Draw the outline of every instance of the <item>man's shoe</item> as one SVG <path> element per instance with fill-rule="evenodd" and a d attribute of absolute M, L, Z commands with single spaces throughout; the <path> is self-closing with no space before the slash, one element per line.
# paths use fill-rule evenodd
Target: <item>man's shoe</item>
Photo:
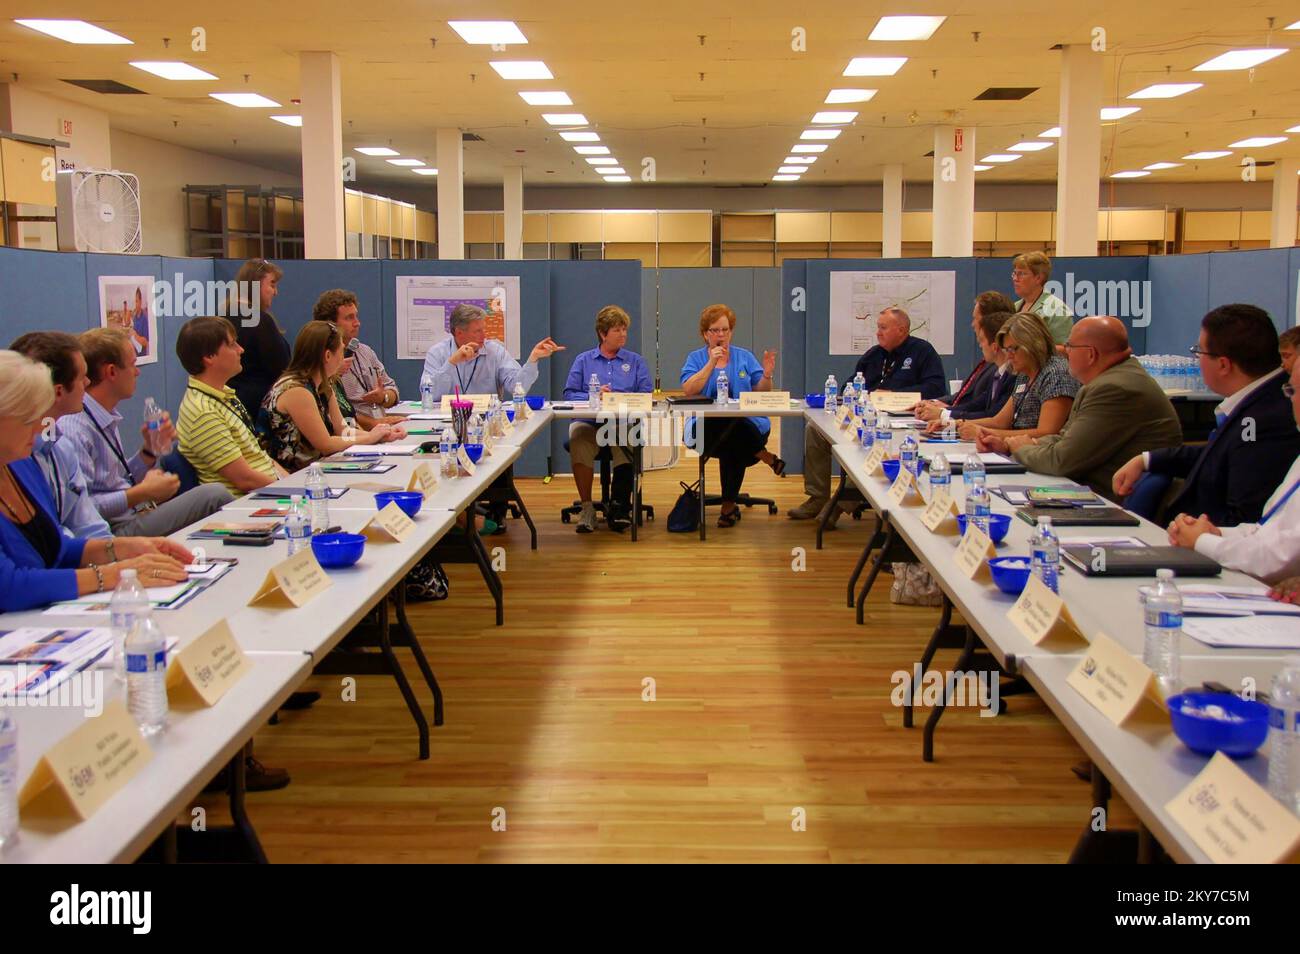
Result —
<path fill-rule="evenodd" d="M 576 533 L 588 534 L 593 533 L 596 529 L 596 512 L 593 503 L 587 501 L 583 505 L 577 521 Z"/>
<path fill-rule="evenodd" d="M 247 756 L 245 764 L 245 789 L 250 792 L 279 790 L 287 786 L 290 782 L 290 776 L 286 769 L 271 768 L 264 765 L 253 756 Z"/>
<path fill-rule="evenodd" d="M 607 527 L 614 532 L 621 533 L 631 525 L 630 508 L 625 504 L 610 502 L 607 507 L 606 518 Z"/>
<path fill-rule="evenodd" d="M 280 709 L 289 711 L 303 710 L 309 708 L 321 698 L 321 693 L 316 691 L 300 691 L 292 693 L 286 701 L 281 705 Z"/>
<path fill-rule="evenodd" d="M 828 504 L 828 500 L 824 498 L 809 497 L 801 504 L 787 511 L 787 515 L 790 519 L 799 520 L 806 520 L 818 517 Z"/>

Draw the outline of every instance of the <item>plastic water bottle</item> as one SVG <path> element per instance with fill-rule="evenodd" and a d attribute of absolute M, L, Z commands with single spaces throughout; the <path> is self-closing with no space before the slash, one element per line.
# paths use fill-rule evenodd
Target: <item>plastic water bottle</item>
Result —
<path fill-rule="evenodd" d="M 17 730 L 12 718 L 0 709 L 0 854 L 12 844 L 17 835 L 19 823 L 18 799 L 19 787 L 18 783 Z"/>
<path fill-rule="evenodd" d="M 144 589 L 139 583 L 136 570 L 129 568 L 121 571 L 119 582 L 109 602 L 111 627 L 114 641 L 114 670 L 118 678 L 126 679 L 125 657 L 125 640 L 140 617 L 150 615 L 150 604 Z"/>
<path fill-rule="evenodd" d="M 859 371 L 855 375 L 853 381 L 856 393 L 860 396 L 866 393 L 864 373 Z"/>
<path fill-rule="evenodd" d="M 169 441 L 164 447 L 160 434 L 164 413 L 153 397 L 147 397 L 144 403 L 144 416 L 148 437 L 147 443 L 148 449 L 156 457 L 160 457 L 170 452 L 172 448 Z"/>
<path fill-rule="evenodd" d="M 963 481 L 968 489 L 977 482 L 984 484 L 987 478 L 987 472 L 983 460 L 977 452 L 969 453 L 963 463 Z"/>
<path fill-rule="evenodd" d="M 900 446 L 900 470 L 905 468 L 915 477 L 919 477 L 919 443 L 913 431 L 909 429 L 905 434 Z"/>
<path fill-rule="evenodd" d="M 1060 561 L 1059 540 L 1052 527 L 1050 516 L 1039 516 L 1030 542 L 1032 574 L 1053 592 L 1059 592 L 1059 579 Z"/>
<path fill-rule="evenodd" d="M 424 373 L 421 378 L 420 384 L 421 406 L 422 413 L 431 413 L 435 410 L 433 379 L 428 373 Z"/>
<path fill-rule="evenodd" d="M 834 373 L 828 375 L 824 387 L 824 409 L 827 413 L 834 414 L 837 408 L 838 394 L 839 389 Z"/>
<path fill-rule="evenodd" d="M 310 520 L 305 510 L 301 496 L 296 494 L 291 497 L 290 507 L 285 523 L 285 530 L 288 543 L 288 555 L 292 556 L 310 546 L 310 538 L 312 530 Z"/>
<path fill-rule="evenodd" d="M 862 448 L 869 451 L 875 443 L 875 432 L 877 424 L 876 414 L 873 405 L 867 400 L 863 405 L 859 428 L 859 438 Z"/>
<path fill-rule="evenodd" d="M 1167 697 L 1180 691 L 1180 639 L 1182 631 L 1183 608 L 1180 593 L 1173 582 L 1174 574 L 1171 569 L 1158 569 L 1155 590 L 1144 600 L 1145 633 L 1143 663 L 1156 674 L 1161 690 Z"/>
<path fill-rule="evenodd" d="M 484 424 L 482 417 L 477 412 L 473 412 L 470 418 L 467 427 L 467 443 L 472 444 L 483 444 Z"/>
<path fill-rule="evenodd" d="M 445 478 L 453 478 L 457 475 L 456 452 L 457 448 L 455 434 L 451 426 L 447 425 L 443 429 L 440 436 L 439 445 L 441 476 Z"/>
<path fill-rule="evenodd" d="M 328 485 L 319 462 L 313 462 L 309 467 L 305 486 L 310 509 L 311 533 L 324 533 L 330 525 Z"/>
<path fill-rule="evenodd" d="M 989 493 L 984 482 L 981 480 L 968 487 L 965 506 L 968 526 L 974 524 L 987 534 L 989 530 L 989 518 L 991 511 L 991 505 Z"/>
<path fill-rule="evenodd" d="M 152 617 L 146 616 L 139 620 L 126 639 L 127 705 L 143 736 L 149 738 L 161 732 L 165 727 L 168 709 L 166 686 L 166 658 L 164 634 Z"/>
<path fill-rule="evenodd" d="M 887 456 L 892 452 L 893 432 L 888 415 L 882 411 L 876 414 L 875 433 L 875 443 L 882 446 Z"/>
<path fill-rule="evenodd" d="M 599 408 L 601 399 L 601 384 L 597 373 L 593 372 L 588 383 L 588 406 L 593 409 Z"/>
<path fill-rule="evenodd" d="M 516 382 L 512 394 L 512 402 L 515 423 L 522 421 L 526 415 L 526 395 L 525 390 L 520 382 Z"/>
<path fill-rule="evenodd" d="M 1271 794 L 1294 813 L 1300 814 L 1300 737 L 1297 733 L 1300 720 L 1300 656 L 1292 655 L 1283 659 L 1283 668 L 1273 677 L 1270 693 L 1270 747 L 1268 771 L 1268 787 Z"/>
<path fill-rule="evenodd" d="M 725 369 L 719 369 L 716 384 L 716 389 L 715 404 L 720 405 L 726 405 L 730 399 L 729 386 L 729 380 Z"/>
<path fill-rule="evenodd" d="M 951 494 L 951 472 L 949 463 L 946 456 L 941 451 L 931 460 L 928 473 L 932 499 L 935 494 Z"/>

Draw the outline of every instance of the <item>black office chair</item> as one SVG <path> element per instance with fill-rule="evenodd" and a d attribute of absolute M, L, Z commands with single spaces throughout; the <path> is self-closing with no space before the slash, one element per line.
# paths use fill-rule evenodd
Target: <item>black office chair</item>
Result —
<path fill-rule="evenodd" d="M 600 447 L 595 458 L 599 463 L 600 499 L 593 502 L 594 508 L 601 518 L 605 517 L 612 487 L 612 456 L 609 447 Z M 572 506 L 562 508 L 560 514 L 562 522 L 566 524 L 571 523 L 571 518 L 580 514 L 582 509 L 582 502 L 576 499 Z M 640 511 L 642 518 L 638 525 L 644 525 L 644 520 L 654 520 L 654 507 L 640 502 Z M 565 439 L 563 446 L 567 453 L 569 449 L 569 442 Z M 641 499 L 642 495 L 639 490 L 636 495 Z"/>

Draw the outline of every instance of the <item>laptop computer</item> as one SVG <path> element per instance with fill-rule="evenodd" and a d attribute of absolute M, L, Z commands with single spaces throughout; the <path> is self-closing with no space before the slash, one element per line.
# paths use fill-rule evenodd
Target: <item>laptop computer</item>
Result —
<path fill-rule="evenodd" d="M 1176 578 L 1216 576 L 1221 572 L 1221 566 L 1215 561 L 1194 550 L 1172 546 L 1098 546 L 1065 544 L 1061 546 L 1062 557 L 1078 570 L 1088 576 L 1154 577 L 1158 569 L 1167 568 L 1173 570 Z"/>

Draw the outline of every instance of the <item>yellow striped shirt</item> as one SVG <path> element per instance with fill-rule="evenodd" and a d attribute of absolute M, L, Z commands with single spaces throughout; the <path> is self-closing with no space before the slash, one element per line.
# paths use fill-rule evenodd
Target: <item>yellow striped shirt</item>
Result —
<path fill-rule="evenodd" d="M 277 476 L 274 463 L 263 449 L 237 409 L 238 399 L 234 390 L 228 386 L 218 390 L 190 376 L 179 411 L 177 428 L 181 453 L 191 462 L 203 483 L 223 483 L 234 495 L 241 493 L 232 482 L 222 477 L 219 470 L 242 457 L 255 470 L 272 478 Z"/>

